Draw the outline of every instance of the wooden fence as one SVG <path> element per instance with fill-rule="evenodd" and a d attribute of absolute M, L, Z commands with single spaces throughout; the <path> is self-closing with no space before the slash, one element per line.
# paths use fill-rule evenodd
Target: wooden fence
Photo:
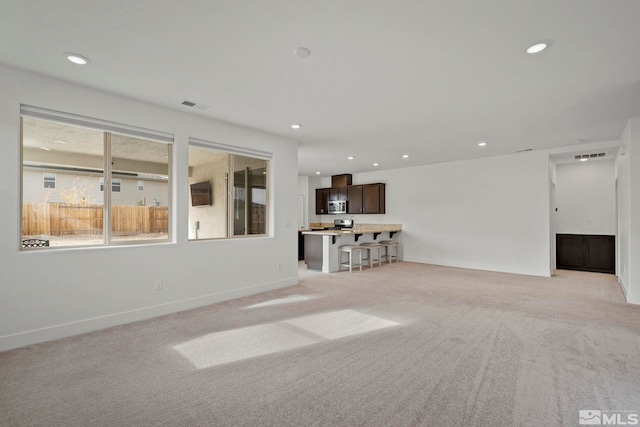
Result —
<path fill-rule="evenodd" d="M 103 205 L 73 205 L 53 203 L 24 203 L 23 207 L 22 224 L 22 232 L 23 236 L 40 235 L 55 235 L 103 234 Z M 140 206 L 112 206 L 112 233 L 120 235 L 150 233 L 163 233 L 168 231 L 168 207 Z"/>

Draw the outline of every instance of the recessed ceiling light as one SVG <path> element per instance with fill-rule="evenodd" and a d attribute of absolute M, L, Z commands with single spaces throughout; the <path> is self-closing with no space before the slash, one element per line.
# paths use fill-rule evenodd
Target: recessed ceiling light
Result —
<path fill-rule="evenodd" d="M 61 144 L 67 144 L 68 142 L 64 140 L 54 140 L 53 142 Z"/>
<path fill-rule="evenodd" d="M 405 154 L 401 156 L 406 159 L 407 158 L 409 158 L 409 155 L 408 154 Z"/>
<path fill-rule="evenodd" d="M 51 148 L 46 147 L 42 146 L 39 148 L 46 151 L 51 151 Z"/>
<path fill-rule="evenodd" d="M 311 51 L 307 48 L 303 47 L 299 47 L 294 50 L 295 55 L 302 58 L 307 57 L 311 54 Z"/>
<path fill-rule="evenodd" d="M 85 65 L 90 63 L 91 62 L 88 58 L 78 54 L 72 53 L 65 53 L 64 56 L 71 62 L 78 65 Z"/>
<path fill-rule="evenodd" d="M 585 162 L 589 160 L 588 158 L 581 158 L 580 160 L 581 162 Z"/>
<path fill-rule="evenodd" d="M 488 144 L 487 141 L 480 141 L 479 143 L 478 141 L 478 146 L 483 147 L 487 145 Z"/>
<path fill-rule="evenodd" d="M 527 53 L 532 54 L 537 53 L 542 51 L 548 47 L 548 43 L 543 43 L 545 42 L 541 43 L 538 43 L 531 46 L 527 49 Z"/>
<path fill-rule="evenodd" d="M 320 175 L 322 173 L 318 171 L 317 170 L 316 175 Z"/>
<path fill-rule="evenodd" d="M 373 166 L 379 166 L 379 163 L 373 163 Z"/>
<path fill-rule="evenodd" d="M 348 156 L 347 159 L 349 160 L 353 160 L 356 158 L 353 156 Z"/>
<path fill-rule="evenodd" d="M 291 127 L 293 129 L 299 129 L 303 126 L 299 124 L 292 124 Z"/>

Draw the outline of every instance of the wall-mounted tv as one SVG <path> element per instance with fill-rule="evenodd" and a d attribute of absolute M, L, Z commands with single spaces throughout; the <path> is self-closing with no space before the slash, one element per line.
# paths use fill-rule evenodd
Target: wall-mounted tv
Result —
<path fill-rule="evenodd" d="M 192 206 L 211 206 L 212 204 L 211 189 L 209 181 L 202 182 L 196 183 L 190 185 Z"/>

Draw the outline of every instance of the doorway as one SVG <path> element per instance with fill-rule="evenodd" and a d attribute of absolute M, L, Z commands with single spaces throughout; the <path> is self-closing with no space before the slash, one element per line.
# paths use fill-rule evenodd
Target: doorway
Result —
<path fill-rule="evenodd" d="M 610 155 L 606 150 L 590 153 L 575 153 L 552 157 L 551 208 L 551 218 L 552 268 L 616 274 L 616 223 L 615 150 L 609 149 L 614 154 Z"/>

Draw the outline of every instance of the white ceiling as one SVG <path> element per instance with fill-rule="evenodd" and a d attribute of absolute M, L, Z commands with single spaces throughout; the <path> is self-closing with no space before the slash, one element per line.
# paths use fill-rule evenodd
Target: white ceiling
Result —
<path fill-rule="evenodd" d="M 320 171 L 325 175 L 373 170 L 373 161 L 382 169 L 512 153 L 519 150 L 569 146 L 580 140 L 585 143 L 618 139 L 627 118 L 640 115 L 640 0 L 431 0 L 315 0 L 224 1 L 220 0 L 78 0 L 30 1 L 0 0 L 0 59 L 1 63 L 173 108 L 209 116 L 292 138 L 299 142 L 299 174 L 308 175 Z M 63 52 L 79 52 L 93 61 L 81 68 L 66 61 Z M 551 40 L 551 47 L 538 55 L 526 55 L 525 48 L 539 40 Z M 180 105 L 184 98 L 211 106 L 206 112 Z M 312 50 L 307 59 L 293 55 L 298 46 Z M 288 125 L 300 122 L 304 127 L 296 132 Z M 490 143 L 482 149 L 476 145 L 481 139 Z"/>

